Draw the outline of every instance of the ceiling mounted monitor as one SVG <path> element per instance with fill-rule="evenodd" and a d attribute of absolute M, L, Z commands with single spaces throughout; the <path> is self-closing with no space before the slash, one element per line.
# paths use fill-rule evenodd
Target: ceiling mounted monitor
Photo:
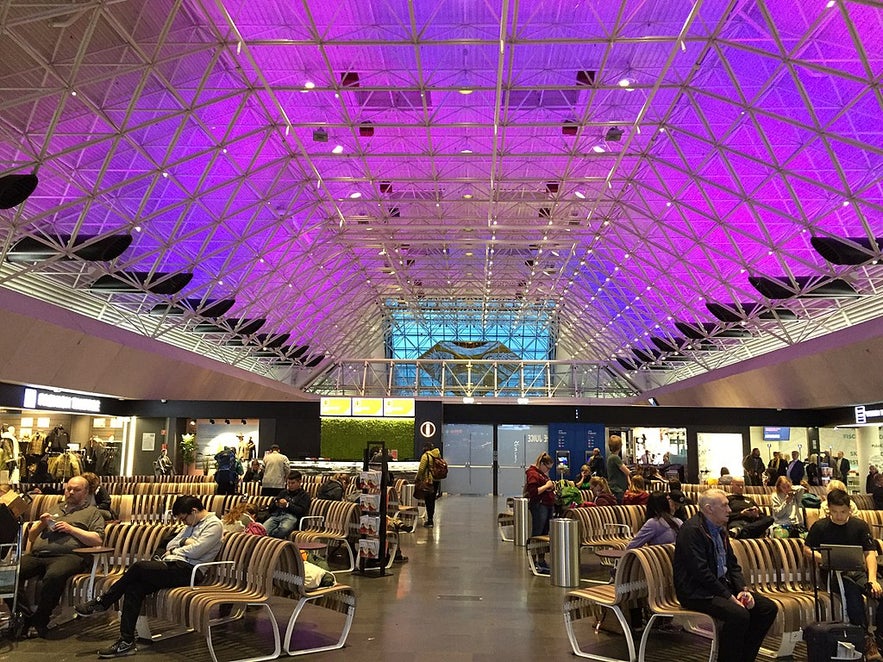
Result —
<path fill-rule="evenodd" d="M 883 239 L 874 237 L 873 243 L 868 237 L 848 237 L 844 238 L 832 237 L 811 237 L 811 243 L 814 249 L 827 261 L 836 265 L 860 265 L 871 260 L 878 259 L 879 248 Z"/>
<path fill-rule="evenodd" d="M 132 271 L 102 276 L 90 285 L 91 290 L 117 293 L 146 291 L 158 295 L 174 295 L 186 286 L 193 278 L 193 273 L 175 273 Z"/>
<path fill-rule="evenodd" d="M 38 177 L 34 174 L 11 174 L 0 177 L 0 209 L 10 209 L 24 202 L 34 191 L 38 184 Z"/>
<path fill-rule="evenodd" d="M 107 236 L 96 240 L 94 235 L 77 235 L 75 242 L 68 253 L 59 251 L 58 246 L 70 246 L 72 235 L 59 235 L 52 238 L 56 245 L 49 245 L 34 237 L 24 237 L 11 246 L 6 256 L 7 261 L 15 263 L 32 263 L 50 259 L 71 260 L 75 258 L 86 261 L 110 261 L 120 256 L 132 244 L 132 235 L 127 234 Z"/>
<path fill-rule="evenodd" d="M 749 281 L 763 296 L 769 299 L 808 298 L 850 298 L 860 296 L 853 286 L 841 278 L 828 281 L 819 276 L 797 276 L 793 277 L 783 276 L 776 277 L 752 276 Z"/>

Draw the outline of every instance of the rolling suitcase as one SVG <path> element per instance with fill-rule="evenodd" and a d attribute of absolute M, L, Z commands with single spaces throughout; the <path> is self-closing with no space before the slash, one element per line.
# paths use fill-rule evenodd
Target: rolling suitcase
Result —
<path fill-rule="evenodd" d="M 834 660 L 859 660 L 863 658 L 866 631 L 862 626 L 850 624 L 847 617 L 841 570 L 831 567 L 829 555 L 828 571 L 835 574 L 840 588 L 841 602 L 841 621 L 837 622 L 821 620 L 817 580 L 815 569 L 816 563 L 812 562 L 812 580 L 814 589 L 816 621 L 803 627 L 803 636 L 807 650 L 807 662 L 828 662 Z M 829 585 L 829 597 L 832 608 L 834 604 L 833 588 Z M 826 550 L 821 550 L 823 554 Z"/>

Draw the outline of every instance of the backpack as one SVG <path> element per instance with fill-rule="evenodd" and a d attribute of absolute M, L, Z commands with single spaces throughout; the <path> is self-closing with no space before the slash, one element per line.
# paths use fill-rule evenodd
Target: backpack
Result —
<path fill-rule="evenodd" d="M 447 477 L 448 473 L 448 464 L 443 458 L 434 456 L 430 454 L 429 457 L 429 470 L 432 476 L 433 480 L 441 480 Z"/>
<path fill-rule="evenodd" d="M 322 484 L 317 493 L 317 498 L 322 499 L 338 501 L 341 501 L 343 497 L 343 487 L 341 483 L 333 479 L 329 479 L 328 481 Z"/>
<path fill-rule="evenodd" d="M 244 529 L 245 533 L 258 536 L 263 536 L 267 535 L 266 528 L 260 523 L 255 521 L 248 524 L 248 526 Z"/>
<path fill-rule="evenodd" d="M 804 508 L 820 508 L 822 502 L 821 498 L 817 495 L 813 493 L 806 493 L 802 495 L 801 503 Z"/>

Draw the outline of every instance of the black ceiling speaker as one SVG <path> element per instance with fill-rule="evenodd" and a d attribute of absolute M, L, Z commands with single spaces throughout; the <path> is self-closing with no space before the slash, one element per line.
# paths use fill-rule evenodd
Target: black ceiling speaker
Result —
<path fill-rule="evenodd" d="M 38 177 L 34 174 L 11 174 L 0 177 L 0 209 L 9 209 L 18 205 L 25 201 L 34 191 L 38 183 Z"/>
<path fill-rule="evenodd" d="M 157 272 L 134 271 L 102 276 L 90 285 L 90 289 L 94 291 L 119 292 L 139 292 L 145 290 L 154 294 L 163 295 L 174 295 L 187 285 L 193 277 L 193 273 L 177 273 L 173 274 Z M 129 279 L 121 281 L 120 276 Z"/>
<path fill-rule="evenodd" d="M 878 248 L 883 242 L 879 237 L 874 239 L 875 247 L 868 237 L 849 237 L 845 238 L 829 237 L 811 237 L 811 245 L 824 259 L 833 264 L 840 265 L 859 265 L 875 258 Z"/>
<path fill-rule="evenodd" d="M 132 235 L 126 234 L 109 236 L 96 240 L 94 235 L 78 235 L 69 255 L 65 253 L 59 253 L 55 246 L 51 246 L 34 237 L 24 237 L 12 246 L 6 256 L 9 262 L 18 263 L 32 263 L 57 257 L 62 260 L 68 260 L 76 258 L 87 261 L 110 261 L 120 256 L 132 243 Z M 54 239 L 58 245 L 71 245 L 71 235 L 58 235 Z"/>

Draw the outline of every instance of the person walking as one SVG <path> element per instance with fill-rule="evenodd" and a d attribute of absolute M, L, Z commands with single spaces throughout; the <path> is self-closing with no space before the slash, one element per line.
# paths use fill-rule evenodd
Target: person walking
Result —
<path fill-rule="evenodd" d="M 264 471 L 261 483 L 261 496 L 275 496 L 286 487 L 287 479 L 289 474 L 290 464 L 288 457 L 281 453 L 278 445 L 274 444 L 265 458 L 264 463 Z"/>
<path fill-rule="evenodd" d="M 626 466 L 621 457 L 622 439 L 620 435 L 611 435 L 609 439 L 609 454 L 607 460 L 607 477 L 610 489 L 616 498 L 618 503 L 622 503 L 623 496 L 630 483 L 631 474 L 628 466 Z"/>
<path fill-rule="evenodd" d="M 423 446 L 423 451 L 417 473 L 415 483 L 426 482 L 431 480 L 433 484 L 433 490 L 423 498 L 426 510 L 426 519 L 424 523 L 425 527 L 430 528 L 434 526 L 434 521 L 436 502 L 440 489 L 440 481 L 434 479 L 432 473 L 432 467 L 431 463 L 433 458 L 441 458 L 440 450 L 434 447 L 433 443 L 426 441 Z"/>

